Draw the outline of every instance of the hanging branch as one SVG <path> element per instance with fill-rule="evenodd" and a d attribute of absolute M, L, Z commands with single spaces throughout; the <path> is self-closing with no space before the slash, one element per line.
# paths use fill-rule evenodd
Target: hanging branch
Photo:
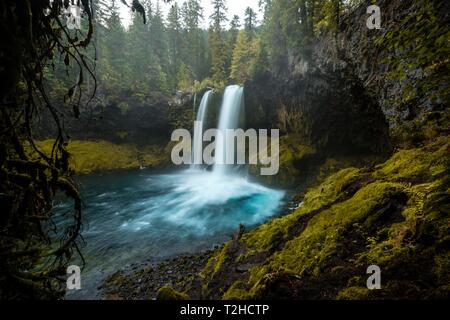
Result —
<path fill-rule="evenodd" d="M 85 74 L 94 80 L 91 94 L 86 100 L 86 106 L 95 97 L 97 86 L 92 64 L 88 63 L 85 51 L 91 42 L 94 30 L 92 0 L 77 0 L 86 16 L 86 28 L 80 40 L 81 31 L 71 32 L 61 20 L 60 13 L 67 8 L 68 1 L 32 0 L 2 0 L 0 4 L 0 24 L 3 34 L 2 44 L 0 48 L 0 64 L 5 67 L 0 70 L 0 138 L 2 142 L 0 149 L 0 203 L 3 211 L 0 226 L 0 298 L 59 298 L 65 294 L 64 282 L 61 277 L 65 274 L 65 267 L 72 258 L 74 253 L 78 253 L 83 261 L 78 242 L 83 239 L 80 235 L 82 228 L 82 204 L 78 188 L 69 165 L 70 154 L 67 150 L 67 136 L 64 129 L 64 118 L 62 110 L 49 99 L 44 85 L 45 77 L 45 68 L 57 56 L 63 57 L 67 70 L 77 68 L 78 76 L 66 95 L 66 101 L 70 101 L 76 114 L 83 102 Z M 46 110 L 51 114 L 56 130 L 52 151 L 47 154 L 36 145 L 33 134 L 33 123 L 42 110 Z M 61 231 L 53 221 L 54 216 L 53 199 L 57 192 L 62 192 L 75 203 L 71 212 L 72 222 Z M 145 22 L 145 13 L 139 1 L 134 0 L 129 8 L 142 14 Z"/>

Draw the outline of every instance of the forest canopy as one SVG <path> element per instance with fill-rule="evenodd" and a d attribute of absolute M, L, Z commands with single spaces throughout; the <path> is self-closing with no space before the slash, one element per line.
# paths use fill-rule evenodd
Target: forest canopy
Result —
<path fill-rule="evenodd" d="M 117 95 L 124 95 L 142 96 L 151 90 L 171 95 L 178 90 L 185 91 L 193 91 L 209 86 L 223 88 L 228 82 L 242 84 L 254 77 L 269 72 L 286 71 L 286 56 L 288 46 L 297 45 L 307 54 L 312 39 L 321 33 L 336 29 L 340 16 L 362 1 L 310 0 L 284 1 L 260 0 L 258 8 L 247 7 L 245 11 L 231 19 L 227 18 L 228 9 L 225 0 L 211 0 L 214 11 L 208 18 L 200 0 L 187 0 L 181 3 L 174 1 L 166 15 L 162 9 L 159 1 L 143 0 L 142 5 L 145 10 L 146 24 L 142 24 L 142 15 L 136 11 L 132 13 L 131 25 L 125 27 L 120 17 L 119 0 L 110 1 L 94 1 L 94 34 L 95 52 L 90 52 L 96 61 L 96 75 L 101 95 L 112 98 Z M 56 67 L 56 74 L 49 70 L 48 78 L 52 81 L 49 85 L 55 96 L 68 86 L 63 59 Z"/>

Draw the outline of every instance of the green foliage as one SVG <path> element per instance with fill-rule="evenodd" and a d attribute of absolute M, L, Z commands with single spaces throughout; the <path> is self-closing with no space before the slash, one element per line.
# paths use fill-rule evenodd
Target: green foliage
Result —
<path fill-rule="evenodd" d="M 228 20 L 226 16 L 227 8 L 224 0 L 212 0 L 213 12 L 210 17 L 211 21 L 211 26 L 209 30 L 209 38 L 211 49 L 212 77 L 213 81 L 219 83 L 227 80 L 229 72 L 228 68 L 229 64 L 227 54 L 226 56 L 227 49 L 227 45 L 225 40 L 223 24 Z"/>
<path fill-rule="evenodd" d="M 247 32 L 250 38 L 251 39 L 252 39 L 256 28 L 257 19 L 257 15 L 255 11 L 250 7 L 247 7 L 245 11 L 245 20 L 244 18 L 245 24 L 245 29 Z"/>
<path fill-rule="evenodd" d="M 231 68 L 231 73 L 230 78 L 238 83 L 243 84 L 250 79 L 250 73 L 253 66 L 256 62 L 256 54 L 258 50 L 258 41 L 252 41 L 249 35 L 250 31 L 244 30 L 239 32 L 235 46 L 233 52 Z"/>
<path fill-rule="evenodd" d="M 183 60 L 186 65 L 189 65 L 193 73 L 193 80 L 200 80 L 208 75 L 210 67 L 207 58 L 208 51 L 203 31 L 201 28 L 201 23 L 204 17 L 203 14 L 203 8 L 198 0 L 189 0 L 183 4 L 181 12 L 185 29 L 183 33 L 183 43 L 184 48 L 183 56 Z"/>
<path fill-rule="evenodd" d="M 169 11 L 166 23 L 159 4 L 151 1 L 145 1 L 146 21 L 144 25 L 140 12 L 133 13 L 131 25 L 125 29 L 119 16 L 117 1 L 113 1 L 108 5 L 102 4 L 96 7 L 96 26 L 95 30 L 96 48 L 95 56 L 97 60 L 96 67 L 96 74 L 98 81 L 98 90 L 105 98 L 102 102 L 106 104 L 119 101 L 122 96 L 146 97 L 150 91 L 169 95 L 179 89 L 184 90 L 191 90 L 194 80 L 201 80 L 209 75 L 211 67 L 206 32 L 200 28 L 203 17 L 203 10 L 198 0 L 188 0 L 180 7 L 176 3 Z M 64 72 L 53 72 L 54 78 L 48 77 L 49 86 L 56 95 L 60 94 L 65 76 Z M 63 61 L 55 65 L 57 70 L 62 69 Z"/>

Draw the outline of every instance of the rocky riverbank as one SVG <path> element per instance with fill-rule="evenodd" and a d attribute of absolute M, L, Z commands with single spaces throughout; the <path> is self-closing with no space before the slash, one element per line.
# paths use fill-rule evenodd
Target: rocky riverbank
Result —
<path fill-rule="evenodd" d="M 148 300 L 157 299 L 158 289 L 169 286 L 180 292 L 190 290 L 191 298 L 200 298 L 200 291 L 192 289 L 198 286 L 197 274 L 203 270 L 214 251 L 208 251 L 197 255 L 182 256 L 169 260 L 158 263 L 144 263 L 131 265 L 124 269 L 118 271 L 107 278 L 99 289 L 104 299 L 119 299 Z"/>

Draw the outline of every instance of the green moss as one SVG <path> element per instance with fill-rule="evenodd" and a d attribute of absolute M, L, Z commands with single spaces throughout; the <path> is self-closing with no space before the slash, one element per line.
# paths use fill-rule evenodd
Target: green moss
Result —
<path fill-rule="evenodd" d="M 437 277 L 439 282 L 444 283 L 450 283 L 450 251 L 443 254 L 437 255 L 434 260 L 435 268 L 434 266 L 434 271 Z"/>
<path fill-rule="evenodd" d="M 354 182 L 360 175 L 360 171 L 354 168 L 350 168 L 341 171 L 333 175 L 318 187 L 310 189 L 305 196 L 303 204 L 291 214 L 280 218 L 274 219 L 250 232 L 245 234 L 242 239 L 246 244 L 250 252 L 255 251 L 264 251 L 269 249 L 274 243 L 274 239 L 278 237 L 285 238 L 288 236 L 289 230 L 293 223 L 302 216 L 336 201 L 341 191 Z"/>
<path fill-rule="evenodd" d="M 138 168 L 142 165 L 148 167 L 152 167 L 159 166 L 168 162 L 168 156 L 161 147 L 151 146 L 146 147 L 142 150 L 133 145 L 121 144 L 116 144 L 105 141 L 87 141 L 73 140 L 68 145 L 68 150 L 71 155 L 70 164 L 71 168 L 76 172 L 85 174 L 97 171 Z M 53 140 L 37 141 L 37 146 L 41 148 L 45 153 L 50 154 L 53 146 Z"/>
<path fill-rule="evenodd" d="M 274 255 L 270 262 L 272 269 L 285 269 L 300 274 L 306 271 L 312 271 L 318 274 L 320 271 L 320 265 L 326 261 L 335 251 L 343 233 L 348 227 L 354 224 L 365 220 L 374 211 L 376 207 L 384 204 L 401 191 L 395 184 L 389 183 L 372 183 L 357 192 L 351 199 L 335 205 L 315 216 L 310 221 L 306 229 L 296 238 L 286 243 L 285 247 Z"/>
<path fill-rule="evenodd" d="M 326 179 L 323 183 L 316 188 L 311 189 L 306 193 L 304 203 L 304 209 L 311 210 L 316 210 L 320 208 L 330 204 L 336 201 L 339 197 L 343 196 L 345 189 L 355 182 L 360 178 L 361 174 L 360 170 L 355 168 L 349 168 L 340 171 Z"/>
<path fill-rule="evenodd" d="M 448 125 L 450 121 L 450 111 L 448 108 L 441 111 L 426 112 L 414 120 L 408 121 L 403 121 L 399 123 L 390 130 L 390 134 L 395 145 L 401 146 L 405 149 L 410 149 L 424 143 L 424 141 L 434 141 L 447 131 Z"/>
<path fill-rule="evenodd" d="M 385 56 L 381 63 L 390 66 L 387 76 L 394 80 L 402 80 L 403 86 L 402 94 L 394 96 L 395 100 L 403 105 L 415 103 L 419 98 L 424 101 L 442 100 L 443 105 L 448 105 L 450 98 L 450 91 L 445 84 L 449 82 L 450 77 L 447 71 L 450 64 L 448 57 L 450 53 L 449 46 L 443 44 L 448 40 L 450 33 L 447 26 L 439 17 L 444 8 L 445 1 L 414 0 L 409 2 L 399 2 L 395 11 L 401 13 L 395 20 L 388 23 L 385 27 L 387 31 L 378 37 L 374 43 L 381 48 L 399 48 L 398 54 L 390 54 Z M 423 73 L 419 76 L 412 77 L 408 75 L 419 70 Z"/>
<path fill-rule="evenodd" d="M 244 234 L 242 241 L 247 244 L 248 252 L 250 254 L 255 254 L 256 252 L 268 250 L 274 243 L 274 237 L 280 236 L 283 238 L 287 236 L 288 231 L 288 227 L 293 223 L 294 216 L 285 216 L 287 217 L 277 218 L 272 220 L 262 225 L 248 233 Z"/>
<path fill-rule="evenodd" d="M 277 175 L 271 176 L 265 176 L 261 178 L 267 183 L 271 184 L 292 185 L 297 183 L 301 175 L 304 174 L 305 166 L 301 165 L 302 161 L 306 161 L 316 155 L 316 151 L 312 146 L 305 145 L 299 137 L 295 135 L 285 135 L 280 138 L 279 145 L 279 171 Z M 261 164 L 256 165 L 251 165 L 249 168 L 250 173 L 256 176 L 260 176 L 260 172 Z M 264 150 L 265 153 L 270 154 L 270 142 L 268 142 L 268 151 Z"/>
<path fill-rule="evenodd" d="M 366 288 L 362 287 L 348 287 L 339 292 L 338 296 L 337 294 L 337 299 L 340 300 L 363 300 L 367 299 L 370 292 L 370 290 Z"/>
<path fill-rule="evenodd" d="M 232 285 L 224 294 L 222 298 L 224 300 L 244 300 L 249 299 L 251 298 L 251 294 L 245 289 L 245 283 L 241 281 L 237 281 L 232 284 Z"/>
<path fill-rule="evenodd" d="M 159 288 L 156 295 L 156 299 L 159 300 L 189 300 L 189 296 L 187 294 L 178 292 L 170 286 L 164 286 L 160 288 Z"/>
<path fill-rule="evenodd" d="M 215 253 L 208 261 L 205 268 L 201 274 L 202 277 L 211 279 L 221 268 L 225 260 L 226 260 L 227 254 L 231 246 L 231 241 L 227 242 L 227 244 L 226 242 L 222 248 L 217 250 Z"/>
<path fill-rule="evenodd" d="M 398 152 L 391 157 L 388 161 L 381 165 L 379 165 L 374 173 L 374 177 L 380 179 L 382 178 L 391 180 L 409 180 L 431 178 L 434 176 L 444 173 L 449 162 L 448 153 L 448 144 L 442 143 L 446 138 L 441 138 L 434 143 L 428 146 L 419 149 L 403 150 Z"/>

